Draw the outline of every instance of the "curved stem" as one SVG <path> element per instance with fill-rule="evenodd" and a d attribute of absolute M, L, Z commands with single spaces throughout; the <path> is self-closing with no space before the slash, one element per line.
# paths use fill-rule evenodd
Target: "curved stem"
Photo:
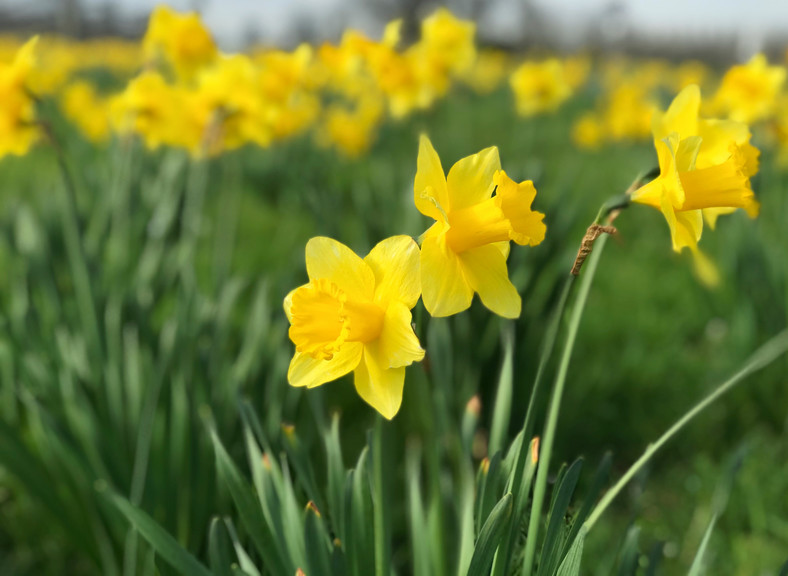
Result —
<path fill-rule="evenodd" d="M 699 414 L 715 401 L 733 388 L 747 376 L 763 368 L 788 351 L 788 328 L 771 339 L 754 353 L 746 364 L 738 372 L 708 395 L 685 414 L 656 441 L 648 446 L 641 457 L 636 461 L 622 477 L 605 495 L 600 501 L 584 524 L 587 531 L 591 529 L 600 517 L 624 487 L 653 456 L 659 449 L 671 439 Z"/>

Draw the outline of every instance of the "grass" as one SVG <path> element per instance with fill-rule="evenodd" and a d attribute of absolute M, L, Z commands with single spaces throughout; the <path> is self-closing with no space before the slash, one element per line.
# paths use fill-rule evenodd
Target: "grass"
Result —
<path fill-rule="evenodd" d="M 105 494 L 121 494 L 165 529 L 179 546 L 207 564 L 245 545 L 251 565 L 266 554 L 266 533 L 254 534 L 247 483 L 283 501 L 283 525 L 302 528 L 332 557 L 331 538 L 302 505 L 310 499 L 338 526 L 360 539 L 364 518 L 343 518 L 348 493 L 369 513 L 368 526 L 387 527 L 393 539 L 368 542 L 400 573 L 437 574 L 486 563 L 487 557 L 471 558 L 464 521 L 483 523 L 485 514 L 465 515 L 469 487 L 493 420 L 505 333 L 513 333 L 511 407 L 504 445 L 509 447 L 524 417 L 549 318 L 583 232 L 604 200 L 625 190 L 634 176 L 655 164 L 653 150 L 645 142 L 585 152 L 572 148 L 568 135 L 573 118 L 589 105 L 590 94 L 580 95 L 555 115 L 518 120 L 505 90 L 485 98 L 460 90 L 425 114 L 382 127 L 377 144 L 366 157 L 348 161 L 301 138 L 269 150 L 244 149 L 198 166 L 176 151 L 147 152 L 128 141 L 97 152 L 57 123 L 76 182 L 78 217 L 98 325 L 99 345 L 92 344 L 61 233 L 62 183 L 52 149 L 42 146 L 27 157 L 0 162 L 0 264 L 0 398 L 0 574 L 21 574 L 112 574 L 173 573 L 146 541 L 146 517 L 132 530 Z M 645 207 L 632 206 L 616 222 L 620 235 L 608 242 L 579 329 L 553 449 L 554 464 L 585 455 L 590 469 L 610 450 L 614 479 L 681 414 L 739 367 L 756 348 L 787 325 L 788 293 L 784 252 L 787 207 L 782 191 L 785 178 L 765 151 L 757 188 L 764 212 L 755 223 L 736 213 L 703 239 L 703 246 L 721 267 L 721 288 L 708 291 L 692 276 L 690 259 L 673 255 L 662 215 Z M 292 351 L 280 302 L 288 291 L 304 281 L 303 246 L 313 235 L 330 235 L 363 254 L 389 234 L 421 234 L 427 221 L 411 206 L 418 133 L 428 132 L 447 170 L 458 158 L 497 144 L 505 170 L 515 179 L 533 178 L 538 191 L 535 208 L 547 214 L 548 238 L 539 247 L 512 250 L 510 274 L 524 297 L 524 315 L 513 325 L 493 317 L 476 301 L 469 312 L 452 319 L 415 318 L 429 353 L 429 370 L 409 369 L 402 412 L 392 424 L 377 425 L 373 411 L 356 396 L 349 378 L 306 393 L 286 386 L 285 374 Z M 660 545 L 661 574 L 686 573 L 700 544 L 730 459 L 742 452 L 741 465 L 704 556 L 710 573 L 776 573 L 788 549 L 786 449 L 787 361 L 782 358 L 712 407 L 663 451 L 585 540 L 584 573 L 625 573 Z M 406 505 L 387 508 L 389 517 L 374 516 L 360 480 L 343 491 L 344 473 L 355 462 L 355 478 L 369 470 L 373 486 Z M 274 466 L 274 493 L 258 455 L 281 453 L 288 461 Z M 282 543 L 296 559 L 307 554 L 289 527 Z M 443 544 L 438 552 L 420 549 L 418 534 Z M 474 394 L 481 399 L 481 413 L 471 418 L 465 407 Z M 546 393 L 538 406 L 536 429 L 541 431 L 546 411 Z M 586 494 L 592 473 L 580 474 L 578 494 Z M 417 493 L 425 505 L 421 521 L 412 512 Z M 439 566 L 441 550 L 458 565 Z M 297 481 L 291 495 L 281 477 Z M 493 517 L 507 519 L 505 502 Z"/>

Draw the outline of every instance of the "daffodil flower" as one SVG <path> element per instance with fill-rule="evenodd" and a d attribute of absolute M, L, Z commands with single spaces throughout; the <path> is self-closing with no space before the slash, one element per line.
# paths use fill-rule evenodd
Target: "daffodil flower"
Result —
<path fill-rule="evenodd" d="M 510 239 L 521 245 L 538 245 L 545 236 L 544 215 L 530 209 L 536 191 L 531 181 L 515 183 L 501 170 L 497 147 L 492 147 L 458 161 L 445 177 L 438 155 L 426 136 L 421 136 L 414 187 L 415 203 L 421 213 L 437 220 L 422 236 L 421 268 L 422 299 L 431 316 L 449 316 L 469 308 L 474 293 L 478 293 L 483 304 L 495 313 L 508 318 L 518 318 L 521 311 L 521 298 L 509 279 L 506 262 Z"/>
<path fill-rule="evenodd" d="M 323 237 L 312 238 L 306 245 L 306 264 L 309 282 L 288 294 L 284 301 L 284 308 L 291 325 L 289 335 L 296 347 L 288 372 L 288 381 L 292 386 L 312 388 L 353 372 L 356 390 L 365 401 L 389 420 L 395 416 L 401 405 L 406 366 L 423 359 L 425 353 L 411 327 L 411 311 L 420 296 L 419 273 L 419 250 L 414 240 L 406 236 L 396 236 L 380 242 L 363 260 L 339 241 Z"/>
<path fill-rule="evenodd" d="M 37 35 L 20 47 L 11 63 L 0 62 L 0 121 L 0 158 L 8 154 L 24 156 L 40 136 L 40 129 L 36 123 L 35 112 L 35 104 L 28 91 L 28 83 L 36 62 L 34 51 L 38 40 Z"/>
<path fill-rule="evenodd" d="M 713 229 L 718 215 L 742 208 L 752 218 L 758 215 L 759 205 L 752 191 L 749 178 L 757 169 L 758 150 L 749 144 L 750 133 L 746 125 L 731 121 L 699 119 L 700 94 L 697 86 L 689 86 L 679 94 L 666 113 L 655 117 L 653 127 L 660 171 L 659 176 L 633 193 L 632 201 L 649 205 L 660 210 L 665 217 L 670 229 L 673 247 L 677 253 L 688 247 L 695 256 L 696 271 L 707 284 L 717 284 L 715 267 L 699 250 L 697 245 L 702 235 L 704 216 Z"/>

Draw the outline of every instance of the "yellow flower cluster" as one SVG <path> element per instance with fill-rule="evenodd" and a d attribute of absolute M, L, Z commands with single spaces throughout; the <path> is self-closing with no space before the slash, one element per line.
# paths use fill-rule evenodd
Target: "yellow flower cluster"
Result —
<path fill-rule="evenodd" d="M 423 359 L 425 353 L 411 327 L 411 311 L 421 296 L 428 312 L 434 316 L 450 316 L 468 308 L 475 292 L 487 308 L 504 317 L 519 318 L 522 298 L 508 278 L 507 261 L 511 240 L 518 244 L 536 246 L 545 236 L 544 215 L 530 209 L 536 193 L 532 182 L 515 183 L 501 170 L 497 148 L 492 147 L 456 162 L 446 177 L 439 158 L 427 136 L 421 136 L 414 187 L 414 199 L 417 210 L 437 221 L 421 237 L 421 251 L 411 237 L 396 236 L 380 242 L 363 260 L 340 242 L 320 237 L 311 239 L 306 246 L 306 265 L 309 282 L 288 294 L 283 305 L 290 324 L 289 335 L 296 348 L 288 373 L 290 385 L 312 388 L 353 372 L 356 389 L 360 396 L 386 418 L 393 418 L 401 406 L 406 366 Z"/>
<path fill-rule="evenodd" d="M 635 63 L 619 60 L 604 62 L 602 72 L 602 92 L 595 110 L 582 114 L 575 122 L 572 133 L 573 142 L 581 148 L 596 148 L 607 142 L 644 140 L 651 134 L 652 118 L 659 108 L 659 94 L 666 90 L 673 92 L 680 91 L 690 85 L 709 86 L 713 76 L 707 66 L 697 61 L 688 61 L 675 66 L 659 60 Z M 770 122 L 780 144 L 788 148 L 788 140 L 781 126 L 788 125 L 788 108 L 782 105 L 788 98 L 783 92 L 787 70 L 782 66 L 771 66 L 762 54 L 757 54 L 745 64 L 733 66 L 722 76 L 712 97 L 704 102 L 704 114 L 746 123 Z"/>

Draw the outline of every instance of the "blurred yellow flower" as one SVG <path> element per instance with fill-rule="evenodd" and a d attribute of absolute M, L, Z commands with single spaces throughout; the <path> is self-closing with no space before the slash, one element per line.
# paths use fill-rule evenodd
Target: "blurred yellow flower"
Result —
<path fill-rule="evenodd" d="M 472 65 L 476 55 L 476 49 L 474 40 L 476 29 L 475 22 L 457 19 L 447 8 L 440 8 L 421 22 L 421 43 L 425 49 L 430 59 L 453 73 L 460 73 L 466 70 Z"/>
<path fill-rule="evenodd" d="M 0 158 L 8 154 L 19 155 L 25 155 L 41 134 L 35 118 L 35 103 L 29 93 L 28 81 L 34 69 L 35 61 L 34 51 L 39 37 L 34 37 L 18 49 L 11 63 L 0 62 Z"/>
<path fill-rule="evenodd" d="M 419 250 L 412 237 L 396 236 L 378 243 L 363 260 L 343 244 L 326 237 L 311 238 L 306 247 L 306 264 L 309 282 L 288 294 L 284 301 L 284 309 L 290 323 L 289 336 L 297 348 L 287 373 L 290 385 L 312 388 L 353 372 L 356 390 L 363 399 L 387 419 L 394 418 L 401 405 L 406 366 L 423 359 L 424 353 L 411 326 L 411 311 L 420 296 L 419 275 Z"/>
<path fill-rule="evenodd" d="M 130 81 L 123 92 L 113 97 L 110 102 L 110 116 L 113 129 L 122 134 L 135 133 L 142 137 L 147 147 L 154 149 L 162 145 L 190 148 L 204 136 L 195 127 L 185 122 L 186 96 L 185 89 L 169 85 L 159 73 L 154 71 L 147 71 Z"/>
<path fill-rule="evenodd" d="M 489 94 L 499 87 L 507 73 L 510 62 L 508 54 L 502 50 L 492 49 L 485 49 L 480 51 L 472 67 L 465 72 L 462 77 L 464 81 L 474 89 L 477 93 L 484 94 Z"/>
<path fill-rule="evenodd" d="M 148 28 L 143 39 L 143 47 L 148 58 L 162 57 L 168 62 L 179 77 L 186 80 L 192 79 L 200 69 L 214 61 L 218 54 L 218 50 L 210 33 L 201 22 L 199 15 L 193 12 L 180 14 L 165 5 L 160 5 L 155 8 L 150 17 Z"/>
<path fill-rule="evenodd" d="M 632 193 L 632 200 L 661 210 L 669 225 L 674 251 L 679 252 L 687 246 L 696 257 L 696 270 L 707 283 L 714 283 L 716 274 L 710 261 L 699 251 L 697 246 L 702 234 L 704 215 L 713 223 L 720 210 L 728 212 L 742 207 L 751 218 L 757 216 L 759 208 L 748 179 L 757 169 L 757 150 L 749 144 L 749 129 L 737 122 L 699 119 L 700 93 L 698 87 L 693 85 L 686 88 L 676 97 L 666 113 L 656 115 L 654 122 L 654 134 L 661 175 Z"/>
<path fill-rule="evenodd" d="M 325 112 L 325 117 L 317 134 L 318 142 L 324 145 L 334 146 L 343 154 L 351 159 L 359 156 L 370 148 L 375 132 L 383 113 L 382 105 L 376 98 L 364 98 L 352 109 L 339 105 L 334 105 L 327 108 Z"/>
<path fill-rule="evenodd" d="M 558 59 L 553 58 L 540 62 L 524 62 L 513 73 L 510 78 L 510 85 L 515 95 L 517 112 L 522 116 L 528 117 L 544 112 L 554 111 L 572 95 L 572 87 L 565 73 L 564 67 Z"/>
<path fill-rule="evenodd" d="M 709 112 L 726 116 L 733 120 L 750 124 L 768 118 L 774 113 L 777 100 L 786 77 L 786 69 L 781 66 L 770 66 L 764 54 L 757 54 L 746 64 L 731 67 L 725 74 L 715 95 L 709 104 Z"/>
<path fill-rule="evenodd" d="M 648 90 L 634 82 L 629 81 L 618 86 L 608 95 L 603 114 L 603 123 L 607 139 L 615 141 L 628 140 L 640 140 L 646 138 L 650 134 L 651 122 L 654 112 L 658 109 L 656 103 Z"/>
<path fill-rule="evenodd" d="M 589 112 L 584 114 L 574 122 L 572 129 L 572 141 L 578 148 L 594 149 L 600 146 L 604 139 L 604 129 L 599 119 L 594 112 Z"/>
<path fill-rule="evenodd" d="M 521 245 L 538 245 L 545 236 L 544 215 L 530 209 L 536 191 L 531 181 L 516 184 L 501 170 L 497 147 L 492 147 L 458 161 L 446 177 L 437 154 L 428 138 L 422 135 L 420 144 L 414 188 L 414 198 L 417 209 L 437 222 L 422 235 L 421 269 L 422 297 L 426 308 L 432 316 L 447 316 L 463 311 L 470 306 L 474 292 L 478 293 L 483 304 L 495 313 L 508 318 L 520 317 L 521 298 L 509 279 L 506 262 L 510 239 Z"/>
<path fill-rule="evenodd" d="M 94 86 L 84 81 L 76 81 L 69 85 L 60 96 L 61 105 L 65 116 L 74 123 L 91 142 L 100 143 L 108 140 L 110 132 L 109 112 L 106 100 L 97 94 Z"/>

